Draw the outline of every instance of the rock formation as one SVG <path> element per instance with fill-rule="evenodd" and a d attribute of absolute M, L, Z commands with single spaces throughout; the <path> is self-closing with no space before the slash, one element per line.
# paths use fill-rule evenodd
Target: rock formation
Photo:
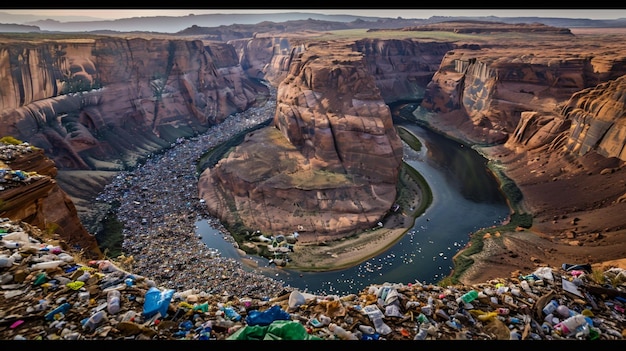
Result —
<path fill-rule="evenodd" d="M 88 202 L 103 186 L 103 181 L 91 182 L 92 187 L 81 187 L 79 179 L 88 171 L 98 174 L 104 181 L 125 168 L 134 166 L 149 154 L 170 146 L 177 138 L 191 136 L 207 130 L 209 126 L 222 121 L 230 114 L 247 109 L 269 92 L 268 87 L 255 80 L 247 78 L 240 65 L 234 48 L 224 43 L 205 44 L 198 40 L 182 40 L 103 37 L 45 42 L 10 42 L 0 45 L 0 136 L 12 136 L 42 149 L 55 163 L 67 192 L 79 203 Z M 84 218 L 90 217 L 92 209 L 86 205 L 78 208 Z"/>
<path fill-rule="evenodd" d="M 572 124 L 568 134 L 566 149 L 569 151 L 582 155 L 590 151 L 595 151 L 608 158 L 616 157 L 626 162 L 626 80 L 626 76 L 622 76 L 616 79 L 598 85 L 598 86 L 581 91 L 573 95 L 563 109 L 562 113 Z"/>
<path fill-rule="evenodd" d="M 354 51 L 344 44 L 330 45 L 311 45 L 291 64 L 289 74 L 278 87 L 277 108 L 273 126 L 249 134 L 244 142 L 232 151 L 213 168 L 205 170 L 199 181 L 200 195 L 206 202 L 210 212 L 231 225 L 238 223 L 247 228 L 273 234 L 289 234 L 297 230 L 302 241 L 321 241 L 375 226 L 393 205 L 402 155 L 402 144 L 392 124 L 390 110 L 384 102 L 372 76 L 367 72 L 362 54 Z"/>
<path fill-rule="evenodd" d="M 87 232 L 78 217 L 74 204 L 64 191 L 58 186 L 55 180 L 57 169 L 52 161 L 44 155 L 44 151 L 26 144 L 7 144 L 0 142 L 0 173 L 2 177 L 0 181 L 0 217 L 24 222 L 50 232 L 59 234 L 62 239 L 81 250 L 86 258 L 101 259 L 103 255 L 99 248 L 95 237 Z"/>
<path fill-rule="evenodd" d="M 515 45 L 494 45 L 462 44 L 446 54 L 428 86 L 421 106 L 426 110 L 436 113 L 437 118 L 425 118 L 429 124 L 456 137 L 480 144 L 500 144 L 505 142 L 517 127 L 524 111 L 532 111 L 543 114 L 559 114 L 560 107 L 572 94 L 607 80 L 614 79 L 626 73 L 623 52 L 618 43 L 606 43 L 610 47 L 615 46 L 616 52 L 606 47 L 596 48 L 588 46 L 567 34 L 555 37 L 551 36 L 517 41 Z"/>
<path fill-rule="evenodd" d="M 354 50 L 363 54 L 366 68 L 374 78 L 382 96 L 386 103 L 402 100 L 414 100 L 423 98 L 426 86 L 431 80 L 446 53 L 454 48 L 453 43 L 443 42 L 423 42 L 413 39 L 379 39 L 365 38 L 346 43 Z M 235 40 L 229 41 L 236 49 L 240 58 L 241 64 L 247 74 L 253 77 L 261 77 L 277 87 L 287 75 L 292 60 L 297 59 L 306 48 L 306 38 L 300 37 L 284 37 L 257 37 L 250 39 Z"/>
<path fill-rule="evenodd" d="M 368 39 L 356 40 L 353 45 L 353 49 L 363 54 L 367 69 L 374 78 L 384 100 L 388 103 L 404 100 L 418 100 L 423 98 L 427 84 L 431 81 L 433 75 L 438 69 L 443 57 L 454 48 L 453 44 L 446 42 L 423 42 L 413 39 Z"/>
<path fill-rule="evenodd" d="M 178 137 L 191 135 L 205 130 L 209 125 L 223 121 L 229 114 L 246 109 L 255 103 L 259 97 L 268 92 L 267 87 L 247 78 L 243 73 L 233 47 L 223 43 L 204 44 L 198 40 L 128 39 L 102 37 L 76 42 L 68 40 L 51 43 L 23 44 L 6 44 L 0 47 L 0 75 L 2 83 L 0 87 L 0 135 L 10 135 L 44 149 L 61 169 L 98 169 L 119 170 L 135 164 L 138 158 L 167 146 Z"/>

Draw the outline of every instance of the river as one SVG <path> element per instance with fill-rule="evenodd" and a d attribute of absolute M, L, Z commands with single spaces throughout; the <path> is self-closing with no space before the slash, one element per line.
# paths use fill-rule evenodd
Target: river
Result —
<path fill-rule="evenodd" d="M 411 150 L 405 145 L 404 160 L 422 174 L 432 190 L 433 201 L 423 214 L 415 220 L 414 226 L 392 247 L 383 253 L 351 268 L 327 272 L 298 272 L 270 265 L 267 259 L 254 256 L 246 256 L 256 261 L 263 273 L 288 285 L 313 294 L 325 295 L 329 294 L 346 295 L 360 291 L 371 284 L 420 282 L 434 284 L 449 275 L 453 267 L 452 257 L 468 242 L 470 234 L 480 229 L 501 224 L 509 215 L 510 210 L 495 178 L 487 168 L 487 160 L 472 149 L 412 123 L 403 123 L 402 126 L 413 132 L 421 141 L 422 147 L 419 151 Z M 198 235 L 207 246 L 219 250 L 221 256 L 242 260 L 231 243 L 226 242 L 218 231 L 212 228 L 203 220 L 196 223 Z"/>

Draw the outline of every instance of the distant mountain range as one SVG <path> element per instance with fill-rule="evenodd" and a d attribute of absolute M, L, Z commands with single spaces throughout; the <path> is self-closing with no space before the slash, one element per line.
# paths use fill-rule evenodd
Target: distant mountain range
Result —
<path fill-rule="evenodd" d="M 344 23 L 350 23 L 350 28 L 398 28 L 458 20 L 472 20 L 508 23 L 540 23 L 551 26 L 568 28 L 583 27 L 626 27 L 626 19 L 604 20 L 556 18 L 544 17 L 499 17 L 493 16 L 471 17 L 458 17 L 436 16 L 425 19 L 415 19 L 323 14 L 302 12 L 250 14 L 210 14 L 179 16 L 136 17 L 113 20 L 100 20 L 96 18 L 82 17 L 67 17 L 68 21 L 62 21 L 28 15 L 16 15 L 0 12 L 0 32 L 99 32 L 104 31 L 133 32 L 177 33 L 192 27 L 214 27 L 227 26 L 235 24 L 244 25 L 252 25 L 267 21 L 277 23 L 310 19 L 321 21 Z"/>

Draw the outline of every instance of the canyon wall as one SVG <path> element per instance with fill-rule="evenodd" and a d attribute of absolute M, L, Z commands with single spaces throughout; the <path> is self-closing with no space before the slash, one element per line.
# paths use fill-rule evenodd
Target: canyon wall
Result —
<path fill-rule="evenodd" d="M 387 104 L 397 101 L 422 99 L 426 86 L 431 80 L 433 75 L 438 69 L 442 59 L 456 45 L 446 42 L 423 42 L 413 39 L 376 39 L 369 38 L 352 41 L 345 41 L 351 50 L 363 53 L 366 70 L 373 76 L 382 97 Z M 308 41 L 304 38 L 284 37 L 261 37 L 252 39 L 233 40 L 228 43 L 233 45 L 238 53 L 242 67 L 248 75 L 265 79 L 272 85 L 277 86 L 286 78 L 292 61 L 296 59 L 306 50 L 309 45 L 314 45 L 315 40 Z"/>
<path fill-rule="evenodd" d="M 575 93 L 564 107 L 562 113 L 571 123 L 566 146 L 566 150 L 582 155 L 592 150 L 608 158 L 614 157 L 626 162 L 626 75 L 621 77 Z"/>
<path fill-rule="evenodd" d="M 426 87 L 439 67 L 444 56 L 456 46 L 451 43 L 423 42 L 413 39 L 362 39 L 354 42 L 353 50 L 363 53 L 367 69 L 374 78 L 384 100 L 388 103 L 405 100 L 417 100 L 423 98 Z"/>
<path fill-rule="evenodd" d="M 142 156 L 166 147 L 177 138 L 188 136 L 204 131 L 211 125 L 222 121 L 230 114 L 244 110 L 268 93 L 267 87 L 245 76 L 232 46 L 222 43 L 203 44 L 200 40 L 186 40 L 101 38 L 92 40 L 29 44 L 3 44 L 0 48 L 0 135 L 10 135 L 43 149 L 61 170 L 93 170 L 97 169 L 118 170 L 134 165 Z"/>
<path fill-rule="evenodd" d="M 504 143 L 515 130 L 522 119 L 522 113 L 532 111 L 545 115 L 558 115 L 563 103 L 575 93 L 604 81 L 616 78 L 626 73 L 623 53 L 599 48 L 597 55 L 576 45 L 555 41 L 551 46 L 540 42 L 532 50 L 529 43 L 520 44 L 521 47 L 503 45 L 499 46 L 462 45 L 446 54 L 428 86 L 421 107 L 438 115 L 434 118 L 424 118 L 428 123 L 456 137 L 475 143 L 486 145 Z"/>
<path fill-rule="evenodd" d="M 0 46 L 0 136 L 13 136 L 43 150 L 59 169 L 58 179 L 77 206 L 79 215 L 90 222 L 88 226 L 92 231 L 99 217 L 92 212 L 102 212 L 89 202 L 117 172 L 135 165 L 150 154 L 168 147 L 178 138 L 196 135 L 221 122 L 231 114 L 245 110 L 270 93 L 268 87 L 257 80 L 247 78 L 232 45 L 214 42 L 206 44 L 199 40 L 182 40 L 102 37 L 95 39 L 75 39 L 35 42 L 7 42 Z"/>
<path fill-rule="evenodd" d="M 11 135 L 39 147 L 56 163 L 64 185 L 71 189 L 80 172 L 97 171 L 112 175 L 156 151 L 167 147 L 178 138 L 204 132 L 210 125 L 222 122 L 229 114 L 247 109 L 269 92 L 265 82 L 279 87 L 279 100 L 273 126 L 253 133 L 217 167 L 203 174 L 201 192 L 218 218 L 277 233 L 297 231 L 316 234 L 316 240 L 373 226 L 392 206 L 401 151 L 386 104 L 398 101 L 422 101 L 415 118 L 442 132 L 476 145 L 505 145 L 520 152 L 547 145 L 553 150 L 569 150 L 582 155 L 592 149 L 605 156 L 623 158 L 619 98 L 601 96 L 602 86 L 626 73 L 626 56 L 616 43 L 600 48 L 575 43 L 574 39 L 526 42 L 519 45 L 431 41 L 412 39 L 363 39 L 326 42 L 291 36 L 261 36 L 222 43 L 185 40 L 104 38 L 29 44 L 5 44 L 0 49 L 0 94 L 0 135 Z M 264 144 L 263 155 L 249 148 Z M 211 181 L 221 185 L 209 191 Z M 107 181 L 94 181 L 96 189 Z"/>
<path fill-rule="evenodd" d="M 199 180 L 200 197 L 205 199 L 210 212 L 230 225 L 240 224 L 249 229 L 272 234 L 290 234 L 297 230 L 302 241 L 320 241 L 341 237 L 347 234 L 374 227 L 393 205 L 402 156 L 402 144 L 393 126 L 390 111 L 382 98 L 375 81 L 367 70 L 362 54 L 353 50 L 348 43 L 311 45 L 291 63 L 288 74 L 278 87 L 277 107 L 273 125 L 249 134 L 244 142 L 232 151 L 213 168 L 205 170 Z"/>

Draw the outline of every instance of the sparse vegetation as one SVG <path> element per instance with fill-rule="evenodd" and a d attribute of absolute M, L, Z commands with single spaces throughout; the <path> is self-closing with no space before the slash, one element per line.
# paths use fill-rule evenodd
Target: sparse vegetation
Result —
<path fill-rule="evenodd" d="M 604 284 L 606 279 L 604 275 L 604 270 L 593 269 L 591 273 L 590 278 L 596 283 L 600 285 Z"/>
<path fill-rule="evenodd" d="M 94 79 L 93 82 L 86 78 L 82 76 L 72 76 L 74 77 L 69 77 L 62 81 L 63 85 L 61 90 L 61 94 L 68 94 L 72 93 L 88 91 L 94 89 L 98 89 L 102 87 L 101 83 Z"/>
<path fill-rule="evenodd" d="M 46 223 L 45 230 L 47 234 L 51 235 L 57 232 L 57 231 L 60 227 L 57 223 L 51 222 L 53 223 Z"/>
<path fill-rule="evenodd" d="M 19 145 L 23 143 L 24 142 L 12 136 L 5 136 L 1 138 L 0 137 L 0 142 L 10 145 Z"/>
<path fill-rule="evenodd" d="M 122 253 L 123 231 L 123 225 L 113 213 L 109 213 L 102 221 L 102 230 L 101 235 L 96 235 L 98 245 L 105 256 L 113 258 L 120 256 Z"/>
<path fill-rule="evenodd" d="M 420 151 L 422 146 L 421 142 L 419 140 L 415 135 L 410 132 L 405 128 L 401 126 L 397 126 L 396 129 L 398 134 L 403 141 L 409 145 L 412 149 L 416 151 Z"/>

